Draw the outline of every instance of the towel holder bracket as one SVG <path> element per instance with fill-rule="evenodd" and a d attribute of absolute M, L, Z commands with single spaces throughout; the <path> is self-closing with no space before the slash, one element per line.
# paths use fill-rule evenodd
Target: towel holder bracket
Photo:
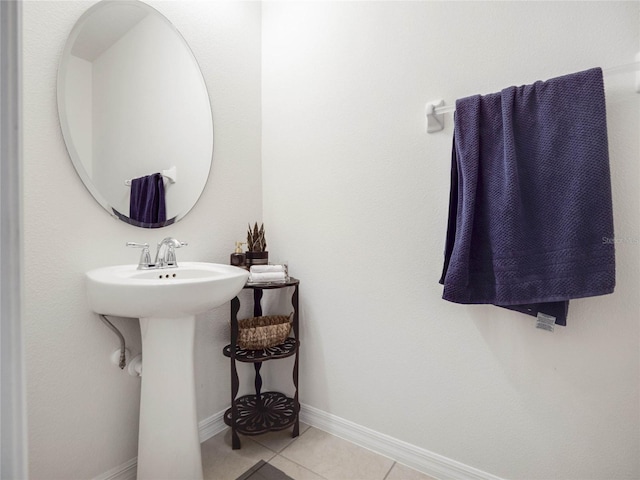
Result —
<path fill-rule="evenodd" d="M 176 166 L 172 166 L 172 167 L 166 170 L 163 170 L 160 172 L 163 177 L 167 179 L 167 183 L 170 184 L 176 183 L 177 174 L 177 170 Z M 131 186 L 132 180 L 134 179 L 129 179 L 124 182 L 125 186 Z"/>
<path fill-rule="evenodd" d="M 436 113 L 436 108 L 444 106 L 445 101 L 440 99 L 426 103 L 427 130 L 427 133 L 432 133 L 440 131 L 444 129 L 444 113 Z"/>

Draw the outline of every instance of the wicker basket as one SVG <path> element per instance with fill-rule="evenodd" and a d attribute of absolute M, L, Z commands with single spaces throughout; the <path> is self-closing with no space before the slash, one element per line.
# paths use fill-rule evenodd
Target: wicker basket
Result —
<path fill-rule="evenodd" d="M 275 346 L 284 342 L 290 333 L 293 313 L 289 315 L 279 315 L 254 317 L 238 320 L 239 331 L 238 336 L 238 346 L 243 349 L 250 350 L 259 350 Z"/>

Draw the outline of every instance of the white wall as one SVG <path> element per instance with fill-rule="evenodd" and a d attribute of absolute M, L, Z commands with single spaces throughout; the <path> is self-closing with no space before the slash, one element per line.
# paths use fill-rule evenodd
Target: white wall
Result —
<path fill-rule="evenodd" d="M 140 381 L 110 365 L 108 357 L 119 346 L 116 338 L 86 306 L 83 272 L 104 265 L 137 262 L 139 252 L 124 248 L 126 240 L 155 243 L 165 236 L 174 236 L 190 244 L 179 252 L 179 259 L 227 262 L 235 241 L 244 238 L 247 223 L 261 218 L 260 5 L 254 2 L 216 2 L 148 1 L 169 19 L 188 41 L 203 71 L 211 99 L 214 128 L 214 150 L 212 172 L 200 201 L 183 221 L 161 230 L 143 230 L 115 220 L 95 202 L 74 170 L 62 140 L 56 107 L 56 72 L 66 38 L 79 17 L 94 1 L 24 1 L 23 23 L 24 61 L 24 331 L 26 355 L 30 479 L 93 478 L 136 457 Z M 201 420 L 222 410 L 229 404 L 228 365 L 220 351 L 228 341 L 228 308 L 222 307 L 199 319 L 196 338 L 196 375 L 198 414 Z M 139 325 L 135 320 L 114 319 L 124 332 L 134 355 L 140 351 Z"/>
<path fill-rule="evenodd" d="M 463 306 L 441 301 L 440 277 L 447 216 L 451 141 L 451 115 L 444 133 L 425 134 L 424 103 L 442 97 L 450 104 L 458 97 L 495 91 L 596 66 L 614 66 L 632 62 L 639 45 L 639 2 L 266 2 L 263 7 L 263 215 L 270 232 L 270 250 L 288 256 L 291 272 L 301 279 L 302 329 L 301 402 L 492 474 L 512 479 L 636 479 L 640 477 L 639 367 L 640 211 L 640 158 L 638 142 L 640 95 L 633 93 L 633 75 L 606 78 L 616 235 L 627 242 L 617 244 L 618 287 L 613 295 L 572 301 L 567 326 L 552 334 L 534 328 L 533 318 L 490 306 Z"/>

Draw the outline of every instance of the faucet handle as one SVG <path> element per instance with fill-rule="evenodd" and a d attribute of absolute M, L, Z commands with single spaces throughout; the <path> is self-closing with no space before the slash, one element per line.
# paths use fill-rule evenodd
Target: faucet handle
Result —
<path fill-rule="evenodd" d="M 125 242 L 127 247 L 142 248 L 149 248 L 149 244 L 147 243 Z"/>
<path fill-rule="evenodd" d="M 175 249 L 183 247 L 189 245 L 185 242 L 176 241 L 176 243 L 170 243 L 165 253 L 164 262 L 164 266 L 173 266 L 177 267 L 178 266 L 177 262 Z"/>
<path fill-rule="evenodd" d="M 126 247 L 141 248 L 142 250 L 138 266 L 139 270 L 148 268 L 152 265 L 149 248 L 149 244 L 145 243 L 127 242 Z"/>
<path fill-rule="evenodd" d="M 177 263 L 175 251 L 176 246 L 175 248 L 172 244 L 168 248 L 165 258 L 165 263 L 168 265 L 173 265 L 177 266 Z"/>
<path fill-rule="evenodd" d="M 177 241 L 177 243 L 175 244 L 170 245 L 167 254 L 167 260 L 168 262 L 173 264 L 173 265 L 177 266 L 177 261 L 176 257 L 175 248 L 180 248 L 188 245 L 188 243 L 186 242 Z"/>

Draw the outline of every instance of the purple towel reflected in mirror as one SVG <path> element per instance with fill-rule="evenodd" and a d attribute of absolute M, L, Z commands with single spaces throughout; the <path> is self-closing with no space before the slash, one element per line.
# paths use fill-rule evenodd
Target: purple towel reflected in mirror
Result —
<path fill-rule="evenodd" d="M 165 195 L 163 177 L 159 172 L 154 174 L 134 179 L 131 181 L 130 204 L 130 219 L 140 222 L 152 224 L 166 222 L 166 214 Z"/>

